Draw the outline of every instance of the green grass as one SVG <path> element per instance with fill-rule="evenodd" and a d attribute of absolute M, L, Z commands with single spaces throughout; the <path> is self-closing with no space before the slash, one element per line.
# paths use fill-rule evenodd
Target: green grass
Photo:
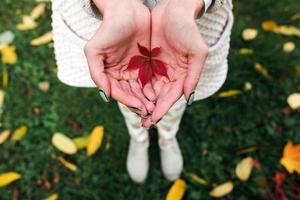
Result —
<path fill-rule="evenodd" d="M 10 0 L 2 0 L 0 8 L 0 32 L 11 29 L 16 36 L 14 43 L 17 47 L 18 61 L 15 65 L 8 66 L 10 79 L 1 120 L 2 125 L 1 129 L 7 128 L 13 130 L 21 125 L 29 126 L 29 133 L 19 142 L 14 143 L 8 142 L 0 146 L 0 173 L 8 171 L 16 171 L 22 174 L 22 180 L 0 189 L 0 200 L 12 199 L 13 193 L 18 194 L 20 200 L 42 199 L 55 192 L 59 193 L 59 199 L 68 200 L 96 199 L 111 200 L 127 199 L 138 200 L 158 200 L 164 198 L 171 184 L 163 178 L 160 168 L 156 131 L 151 129 L 153 139 L 150 151 L 151 169 L 146 183 L 142 185 L 135 185 L 127 175 L 125 163 L 129 139 L 123 119 L 115 103 L 102 104 L 95 89 L 84 89 L 67 87 L 58 81 L 55 74 L 55 65 L 53 48 L 48 46 L 33 47 L 29 45 L 30 40 L 50 30 L 50 5 L 47 6 L 47 15 L 40 19 L 38 28 L 32 31 L 23 32 L 16 30 L 15 26 L 21 19 L 21 13 L 27 14 L 35 5 L 33 0 L 14 1 Z M 222 90 L 243 88 L 246 81 L 250 81 L 254 89 L 235 98 L 223 99 L 212 97 L 196 103 L 186 111 L 178 135 L 185 161 L 184 172 L 193 172 L 208 181 L 210 185 L 231 180 L 236 184 L 234 191 L 223 199 L 234 200 L 273 199 L 274 184 L 272 178 L 277 171 L 285 171 L 279 162 L 286 141 L 291 140 L 295 143 L 300 143 L 300 112 L 284 115 L 280 109 L 287 106 L 286 98 L 289 94 L 300 91 L 300 74 L 295 73 L 293 68 L 300 65 L 300 38 L 282 36 L 261 30 L 260 25 L 262 21 L 271 19 L 281 24 L 288 24 L 300 27 L 300 20 L 291 21 L 290 17 L 300 12 L 300 2 L 292 0 L 273 1 L 269 0 L 248 0 L 240 1 L 234 0 L 235 23 L 232 35 L 229 63 L 230 67 L 228 78 Z M 88 158 L 82 150 L 75 156 L 66 156 L 67 159 L 78 165 L 79 169 L 76 173 L 70 172 L 51 157 L 55 155 L 63 155 L 51 145 L 51 138 L 54 132 L 63 132 L 72 138 L 89 132 L 98 124 L 105 126 L 105 135 L 103 147 L 93 157 Z M 237 180 L 234 171 L 236 164 L 248 154 L 261 162 L 263 168 L 254 170 L 248 183 Z M 199 185 L 183 175 L 182 178 L 187 181 L 188 186 L 185 200 L 211 199 L 208 194 L 212 187 Z M 300 184 L 299 175 L 293 174 L 287 178 L 283 187 L 290 199 L 297 199 L 291 188 Z M 259 29 L 259 35 L 254 41 L 244 42 L 241 37 L 242 29 L 251 27 Z M 255 62 L 261 63 L 268 69 L 274 80 L 268 80 L 252 69 Z M 298 46 L 292 54 L 285 54 L 281 48 L 285 41 L 292 41 Z M 37 180 L 46 179 L 51 182 L 54 177 L 59 177 L 59 182 L 52 185 L 51 189 L 36 185 Z M 46 94 L 37 89 L 40 81 L 49 81 L 52 85 Z M 249 146 L 259 146 L 258 150 L 247 154 L 237 154 L 238 150 Z M 238 50 L 243 47 L 255 48 L 255 55 L 240 55 Z M 109 142 L 110 148 L 104 148 Z M 34 112 L 38 108 L 40 112 Z"/>

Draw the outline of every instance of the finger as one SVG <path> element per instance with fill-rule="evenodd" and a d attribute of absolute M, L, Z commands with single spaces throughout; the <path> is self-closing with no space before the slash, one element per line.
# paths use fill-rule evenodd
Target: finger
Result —
<path fill-rule="evenodd" d="M 207 56 L 207 49 L 204 45 L 204 47 L 198 49 L 197 53 L 193 54 L 194 55 L 189 56 L 189 64 L 187 72 L 187 75 L 184 82 L 184 94 L 189 106 L 193 102 L 194 98 L 194 92 L 196 88 L 200 78 L 201 73 L 204 67 Z"/>
<path fill-rule="evenodd" d="M 145 106 L 144 105 L 141 100 L 134 96 L 127 81 L 120 81 L 120 82 L 112 78 L 110 78 L 111 86 L 111 96 L 117 101 L 118 101 L 123 104 L 132 109 L 135 109 L 140 115 L 145 116 L 147 115 L 147 111 Z"/>
<path fill-rule="evenodd" d="M 143 92 L 145 96 L 149 101 L 154 102 L 156 101 L 156 95 L 153 87 L 151 82 L 149 82 L 144 86 L 143 91 Z"/>
<path fill-rule="evenodd" d="M 156 106 L 151 117 L 152 123 L 155 123 L 161 119 L 177 101 L 183 94 L 183 85 L 184 79 L 180 79 L 175 82 L 171 82 L 164 86 L 157 101 Z"/>
<path fill-rule="evenodd" d="M 151 117 L 144 119 L 142 118 L 141 122 L 143 126 L 143 127 L 148 128 L 149 128 L 153 125 L 151 119 Z"/>
<path fill-rule="evenodd" d="M 139 83 L 137 81 L 133 80 L 129 81 L 129 84 L 134 95 L 141 100 L 146 107 L 146 108 L 148 112 L 147 114 L 150 113 L 152 113 L 155 107 L 154 103 L 148 100 L 143 93 Z M 143 115 L 144 117 L 147 115 Z"/>
<path fill-rule="evenodd" d="M 111 92 L 110 87 L 110 82 L 107 76 L 104 71 L 104 63 L 103 56 L 98 54 L 97 51 L 88 45 L 86 45 L 84 50 L 88 63 L 90 74 L 92 79 L 98 88 L 104 92 L 107 99 L 108 101 L 108 96 L 109 98 Z"/>
<path fill-rule="evenodd" d="M 162 89 L 164 85 L 169 82 L 165 77 L 161 77 L 160 79 L 152 81 L 153 82 L 152 85 L 153 83 L 153 88 L 157 97 L 159 96 Z"/>

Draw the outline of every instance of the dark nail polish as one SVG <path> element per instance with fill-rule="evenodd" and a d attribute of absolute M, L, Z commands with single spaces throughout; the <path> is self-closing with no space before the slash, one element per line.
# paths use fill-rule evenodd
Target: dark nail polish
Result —
<path fill-rule="evenodd" d="M 102 100 L 107 103 L 110 101 L 106 94 L 105 93 L 102 89 L 99 89 L 99 94 Z"/>
<path fill-rule="evenodd" d="M 156 123 L 159 123 L 162 119 L 161 117 Z"/>
<path fill-rule="evenodd" d="M 134 107 L 129 107 L 129 109 L 133 112 L 137 113 L 141 112 L 141 109 Z"/>
<path fill-rule="evenodd" d="M 189 96 L 187 103 L 188 106 L 192 105 L 192 104 L 194 101 L 195 96 L 195 92 L 192 92 Z"/>

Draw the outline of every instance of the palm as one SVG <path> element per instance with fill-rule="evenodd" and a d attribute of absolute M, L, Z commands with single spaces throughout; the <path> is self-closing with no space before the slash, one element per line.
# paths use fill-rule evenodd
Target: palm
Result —
<path fill-rule="evenodd" d="M 199 76 L 202 68 L 201 61 L 197 55 L 197 51 L 201 51 L 202 47 L 205 51 L 206 46 L 200 35 L 197 27 L 193 19 L 192 20 L 183 18 L 185 15 L 178 10 L 173 10 L 170 12 L 162 6 L 157 6 L 152 13 L 152 32 L 151 45 L 152 47 L 161 46 L 162 50 L 158 58 L 166 62 L 169 79 L 161 78 L 160 79 L 154 78 L 152 82 L 157 98 L 157 102 L 151 120 L 155 122 L 164 116 L 165 114 L 176 101 L 185 93 L 190 93 L 191 88 L 186 79 L 188 76 L 195 79 Z M 191 66 L 194 66 L 197 65 L 197 70 L 195 74 L 191 73 Z M 149 126 L 150 122 L 149 120 L 144 122 L 145 126 Z"/>
<path fill-rule="evenodd" d="M 111 88 L 104 88 L 108 91 L 110 91 L 110 96 L 122 103 L 130 107 L 135 107 L 141 110 L 140 114 L 144 116 L 147 115 L 148 111 L 152 111 L 155 105 L 147 100 L 155 98 L 154 93 L 149 95 L 147 99 L 144 95 L 142 89 L 137 81 L 137 72 L 125 70 L 131 57 L 138 54 L 137 43 L 138 42 L 146 46 L 150 46 L 150 18 L 149 11 L 147 10 L 141 12 L 138 18 L 127 14 L 121 18 L 119 15 L 117 20 L 104 20 L 97 32 L 89 42 L 86 49 L 94 49 L 99 56 L 98 59 L 102 59 L 104 67 L 103 73 L 107 79 L 106 83 L 98 77 L 93 79 L 96 83 L 99 81 L 99 86 L 106 87 L 108 82 Z M 92 74 L 102 73 L 96 69 L 90 67 Z"/>

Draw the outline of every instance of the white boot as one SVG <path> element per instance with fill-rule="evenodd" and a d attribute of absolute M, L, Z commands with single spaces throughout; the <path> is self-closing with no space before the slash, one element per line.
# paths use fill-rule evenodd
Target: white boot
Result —
<path fill-rule="evenodd" d="M 177 141 L 176 137 L 171 138 L 169 139 L 165 139 L 162 137 L 160 137 L 159 142 L 161 160 L 162 170 L 164 175 L 168 180 L 173 181 L 180 177 L 181 173 L 183 169 L 183 159 L 180 148 Z"/>
<path fill-rule="evenodd" d="M 147 137 L 141 141 L 139 141 L 135 138 L 131 137 L 128 154 L 127 159 L 127 170 L 132 180 L 137 183 L 143 183 L 146 179 L 148 173 L 149 167 L 148 149 L 149 145 L 149 138 Z"/>

